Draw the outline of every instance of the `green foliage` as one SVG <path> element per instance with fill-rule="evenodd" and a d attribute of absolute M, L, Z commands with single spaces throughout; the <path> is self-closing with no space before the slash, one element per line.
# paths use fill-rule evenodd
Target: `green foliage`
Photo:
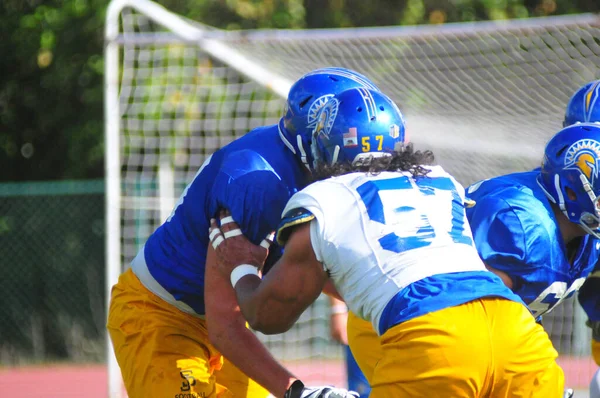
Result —
<path fill-rule="evenodd" d="M 171 10 L 194 20 L 213 26 L 224 29 L 282 28 L 305 28 L 305 1 L 301 0 L 213 0 L 194 1 L 164 0 L 159 3 Z"/>
<path fill-rule="evenodd" d="M 89 0 L 40 1 L 4 0 L 0 4 L 0 50 L 3 55 L 0 64 L 0 120 L 2 132 L 0 142 L 0 164 L 3 180 L 18 180 L 98 177 L 103 175 L 102 131 L 102 76 L 103 72 L 102 49 L 105 1 Z"/>
<path fill-rule="evenodd" d="M 94 178 L 103 176 L 103 30 L 107 0 L 3 0 L 0 4 L 0 117 L 0 179 L 4 181 L 61 179 L 68 178 Z M 160 4 L 173 11 L 209 25 L 226 29 L 272 28 L 318 28 L 437 23 L 513 18 L 596 11 L 600 10 L 598 0 L 303 0 L 159 0 Z"/>

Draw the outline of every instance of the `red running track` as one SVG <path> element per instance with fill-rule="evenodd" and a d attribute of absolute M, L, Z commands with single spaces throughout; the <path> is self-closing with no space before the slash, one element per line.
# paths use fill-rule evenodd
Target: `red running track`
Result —
<path fill-rule="evenodd" d="M 107 398 L 107 374 L 105 365 L 55 365 L 42 367 L 0 368 L 0 398 L 40 397 L 47 398 Z M 308 383 L 319 384 L 324 383 L 345 386 L 343 363 L 340 361 L 322 361 L 324 362 L 301 363 L 288 363 L 289 368 Z M 562 357 L 559 361 L 564 370 L 568 387 L 586 389 L 595 371 L 596 367 L 591 358 L 576 358 Z"/>

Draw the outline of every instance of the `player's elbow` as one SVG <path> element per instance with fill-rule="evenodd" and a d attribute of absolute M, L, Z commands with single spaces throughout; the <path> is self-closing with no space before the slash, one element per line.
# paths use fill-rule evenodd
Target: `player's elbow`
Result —
<path fill-rule="evenodd" d="M 266 335 L 280 334 L 290 330 L 294 322 L 293 321 L 289 322 L 283 317 L 271 317 L 273 316 L 266 317 L 256 316 L 248 320 L 248 324 L 253 330 L 258 331 Z"/>

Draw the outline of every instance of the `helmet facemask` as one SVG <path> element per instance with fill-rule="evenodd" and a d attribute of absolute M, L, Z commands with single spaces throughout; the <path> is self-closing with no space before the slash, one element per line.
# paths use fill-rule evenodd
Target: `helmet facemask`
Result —
<path fill-rule="evenodd" d="M 600 239 L 600 198 L 594 191 L 591 183 L 583 173 L 574 171 L 578 176 L 571 175 L 572 185 L 565 181 L 565 175 L 562 182 L 559 175 L 555 175 L 555 182 L 556 190 L 559 194 L 556 202 L 563 214 L 572 222 L 576 223 L 587 233 L 595 237 Z M 574 199 L 569 197 L 574 195 Z M 573 192 L 570 196 L 569 191 Z M 576 185 L 579 185 L 578 190 Z"/>
<path fill-rule="evenodd" d="M 559 206 L 562 213 L 572 222 L 579 225 L 587 233 L 600 238 L 600 125 L 593 123 L 576 123 L 564 128 L 554 135 L 546 145 L 538 182 L 550 200 Z"/>
<path fill-rule="evenodd" d="M 594 192 L 591 184 L 587 178 L 581 173 L 580 177 L 583 187 L 589 198 L 591 202 L 592 206 L 592 212 L 582 211 L 580 218 L 579 223 L 584 230 L 588 233 L 600 239 L 600 233 L 599 229 L 600 225 L 600 197 L 596 196 Z"/>

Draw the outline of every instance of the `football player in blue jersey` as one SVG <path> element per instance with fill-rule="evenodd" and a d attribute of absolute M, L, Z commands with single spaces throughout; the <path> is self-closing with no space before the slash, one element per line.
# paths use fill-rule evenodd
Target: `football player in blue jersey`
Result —
<path fill-rule="evenodd" d="M 598 224 L 600 217 L 600 183 L 598 176 L 600 162 L 600 125 L 583 123 L 562 128 L 546 145 L 541 169 L 496 177 L 474 184 L 467 189 L 467 196 L 475 205 L 467 209 L 467 214 L 480 255 L 490 270 L 498 274 L 512 290 L 522 298 L 536 317 L 541 316 L 578 290 L 595 265 L 599 255 Z"/>
<path fill-rule="evenodd" d="M 196 397 L 266 397 L 269 390 L 275 397 L 305 397 L 318 398 L 355 396 L 345 390 L 328 387 L 298 388 L 297 378 L 273 358 L 267 349 L 246 326 L 246 321 L 240 312 L 230 282 L 209 265 L 216 260 L 208 235 L 209 221 L 222 206 L 229 208 L 245 234 L 254 243 L 268 246 L 268 235 L 277 227 L 282 210 L 290 197 L 307 184 L 310 175 L 308 166 L 312 164 L 311 145 L 311 132 L 316 124 L 318 111 L 332 95 L 352 87 L 376 88 L 367 78 L 355 72 L 340 68 L 324 68 L 306 74 L 291 87 L 284 115 L 277 125 L 258 128 L 217 151 L 205 161 L 193 180 L 185 189 L 169 218 L 150 236 L 138 254 L 113 288 L 107 326 L 130 398 L 191 396 Z M 282 250 L 272 249 L 270 255 L 275 256 Z"/>
<path fill-rule="evenodd" d="M 598 226 L 600 221 L 600 183 L 599 179 L 600 153 L 600 124 L 577 123 L 560 130 L 546 145 L 542 167 L 529 172 L 515 173 L 486 180 L 469 187 L 467 195 L 476 205 L 466 210 L 478 250 L 487 267 L 500 276 L 510 288 L 524 300 L 535 316 L 541 316 L 572 295 L 582 286 L 598 261 L 600 245 Z M 579 298 L 592 323 L 598 315 L 598 310 L 594 308 L 597 294 L 588 294 L 599 286 L 588 279 L 588 288 L 582 291 Z M 599 398 L 594 391 L 596 377 L 591 383 L 592 397 Z"/>
<path fill-rule="evenodd" d="M 563 123 L 563 128 L 577 123 L 585 123 L 589 122 L 596 123 L 600 123 L 600 80 L 596 80 L 586 84 L 578 89 L 572 96 L 569 101 L 567 106 Z"/>
<path fill-rule="evenodd" d="M 589 122 L 596 123 L 600 123 L 600 80 L 596 80 L 588 83 L 578 89 L 571 98 L 567 106 L 563 124 L 565 127 L 573 124 Z M 588 277 L 581 288 L 578 297 L 580 303 L 588 316 L 588 324 L 592 329 L 592 340 L 591 345 L 593 357 L 597 365 L 600 365 L 600 263 L 597 264 L 593 271 Z M 590 384 L 590 398 L 600 398 L 600 370 L 597 370 Z"/>
<path fill-rule="evenodd" d="M 285 245 L 285 253 L 262 280 L 258 274 L 267 251 L 245 238 L 231 215 L 223 210 L 220 216 L 221 227 L 212 219 L 210 233 L 216 250 L 218 271 L 231 280 L 242 312 L 254 328 L 265 333 L 280 333 L 290 328 L 306 308 L 318 297 L 327 281 L 331 280 L 342 298 L 355 315 L 368 321 L 381 337 L 381 356 L 373 372 L 371 397 L 499 397 L 518 396 L 558 398 L 563 395 L 564 376 L 556 361 L 557 354 L 541 325 L 537 324 L 527 308 L 497 275 L 487 270 L 476 249 L 466 220 L 463 188 L 439 166 L 426 166 L 434 159 L 430 152 L 415 152 L 404 140 L 404 121 L 396 105 L 382 93 L 360 88 L 347 90 L 331 98 L 322 109 L 313 140 L 313 155 L 318 162 L 315 174 L 317 181 L 293 196 L 286 206 L 276 239 Z"/>

